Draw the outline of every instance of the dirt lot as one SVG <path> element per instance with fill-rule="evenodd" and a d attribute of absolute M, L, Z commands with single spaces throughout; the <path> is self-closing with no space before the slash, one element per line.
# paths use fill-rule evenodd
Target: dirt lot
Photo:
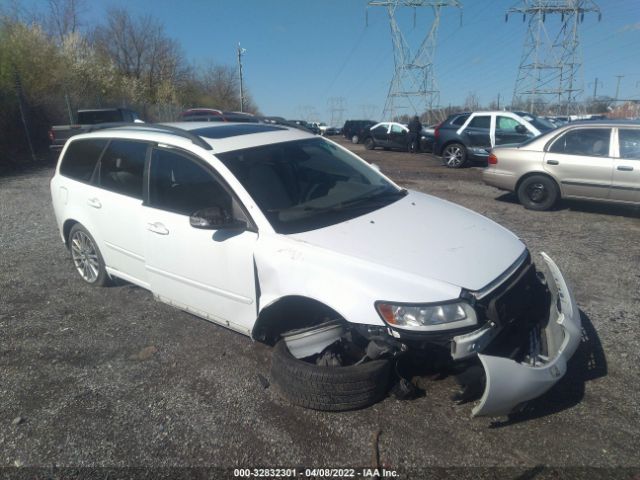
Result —
<path fill-rule="evenodd" d="M 630 478 L 630 470 L 608 470 L 614 466 L 640 470 L 640 383 L 637 376 L 640 359 L 640 210 L 575 202 L 562 204 L 556 212 L 527 212 L 510 197 L 481 183 L 479 167 L 450 171 L 431 155 L 365 151 L 360 145 L 351 148 L 382 167 L 382 171 L 402 185 L 456 202 L 491 218 L 517 233 L 528 245 L 535 256 L 543 250 L 554 258 L 573 287 L 585 324 L 586 338 L 562 382 L 523 414 L 509 419 L 470 419 L 471 405 L 456 406 L 449 400 L 456 387 L 452 378 L 427 381 L 425 397 L 403 403 L 391 397 L 372 407 L 348 413 L 323 413 L 289 406 L 259 380 L 259 375 L 269 378 L 270 349 L 223 328 L 155 302 L 150 293 L 128 284 L 96 290 L 80 281 L 58 237 L 47 185 L 53 170 L 46 168 L 0 178 L 0 466 L 78 466 L 371 467 L 375 464 L 376 432 L 380 432 L 377 448 L 381 464 L 397 470 L 402 478 L 423 478 L 425 467 L 475 467 L 514 466 L 517 470 L 501 470 L 505 477 L 537 478 L 541 467 L 600 467 L 606 470 L 563 470 L 562 474 Z M 476 477 L 481 470 L 457 470 Z M 3 470 L 0 475 L 16 474 L 17 470 Z"/>

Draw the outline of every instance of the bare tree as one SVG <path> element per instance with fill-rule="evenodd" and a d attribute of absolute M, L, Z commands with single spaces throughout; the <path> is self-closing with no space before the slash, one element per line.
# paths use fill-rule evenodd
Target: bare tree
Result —
<path fill-rule="evenodd" d="M 475 111 L 479 109 L 480 107 L 480 102 L 479 97 L 476 92 L 469 92 L 465 100 L 464 105 L 464 109 L 470 111 Z"/>
<path fill-rule="evenodd" d="M 81 25 L 81 17 L 86 11 L 86 5 L 85 0 L 48 0 L 49 14 L 45 21 L 47 29 L 51 35 L 55 37 L 61 44 L 66 36 L 76 33 Z"/>

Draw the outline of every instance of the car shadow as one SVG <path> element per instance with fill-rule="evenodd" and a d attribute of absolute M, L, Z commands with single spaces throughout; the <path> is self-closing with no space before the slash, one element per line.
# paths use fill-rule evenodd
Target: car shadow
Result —
<path fill-rule="evenodd" d="M 601 214 L 613 216 L 618 216 L 632 218 L 640 218 L 640 205 L 630 205 L 582 200 L 570 199 L 564 199 L 556 204 L 552 211 L 574 211 L 579 212 Z M 508 192 L 496 197 L 496 201 L 513 204 L 519 204 L 517 197 L 513 192 Z"/>
<path fill-rule="evenodd" d="M 586 382 L 603 377 L 607 375 L 607 363 L 605 353 L 597 333 L 589 317 L 584 311 L 580 310 L 582 326 L 582 338 L 577 350 L 567 365 L 567 371 L 564 377 L 544 395 L 527 403 L 522 410 L 509 415 L 506 420 L 492 422 L 489 428 L 501 428 L 511 425 L 550 415 L 570 408 L 580 403 L 584 396 Z"/>

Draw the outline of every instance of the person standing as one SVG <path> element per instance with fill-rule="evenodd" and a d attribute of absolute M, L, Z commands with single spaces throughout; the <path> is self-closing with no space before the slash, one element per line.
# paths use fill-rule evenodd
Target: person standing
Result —
<path fill-rule="evenodd" d="M 422 127 L 421 123 L 417 114 L 409 123 L 408 127 L 409 129 L 409 151 L 412 153 L 420 153 L 420 138 Z"/>

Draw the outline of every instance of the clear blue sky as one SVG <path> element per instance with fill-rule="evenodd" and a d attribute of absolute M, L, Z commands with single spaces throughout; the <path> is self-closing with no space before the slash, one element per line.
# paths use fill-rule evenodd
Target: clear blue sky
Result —
<path fill-rule="evenodd" d="M 263 113 L 291 118 L 300 116 L 302 107 L 314 107 L 320 120 L 329 121 L 327 102 L 330 97 L 345 97 L 347 104 L 346 117 L 363 117 L 363 105 L 376 106 L 375 117 L 380 117 L 393 71 L 393 52 L 388 19 L 385 8 L 368 8 L 368 26 L 365 22 L 366 0 L 90 0 L 87 23 L 98 22 L 110 5 L 127 7 L 133 14 L 152 14 L 165 24 L 167 34 L 179 41 L 188 59 L 195 63 L 213 62 L 235 64 L 236 46 L 239 41 L 247 50 L 244 60 L 245 82 Z M 521 17 L 513 17 L 505 24 L 505 10 L 519 2 L 515 0 L 461 0 L 463 7 L 462 26 L 457 9 L 444 12 L 439 32 L 439 46 L 435 61 L 435 70 L 441 93 L 441 104 L 461 104 L 469 92 L 476 92 L 484 105 L 501 94 L 502 99 L 511 99 L 526 28 Z M 620 98 L 640 98 L 640 0 L 598 0 L 603 19 L 599 23 L 596 15 L 587 15 L 580 28 L 583 54 L 584 89 L 591 96 L 595 77 L 599 78 L 598 94 L 614 96 L 617 80 L 614 75 L 625 75 L 620 84 Z M 415 30 L 410 10 L 400 19 L 409 39 L 420 40 L 432 18 L 424 8 L 424 13 L 418 13 Z M 31 0 L 37 5 L 46 6 L 45 0 Z"/>

